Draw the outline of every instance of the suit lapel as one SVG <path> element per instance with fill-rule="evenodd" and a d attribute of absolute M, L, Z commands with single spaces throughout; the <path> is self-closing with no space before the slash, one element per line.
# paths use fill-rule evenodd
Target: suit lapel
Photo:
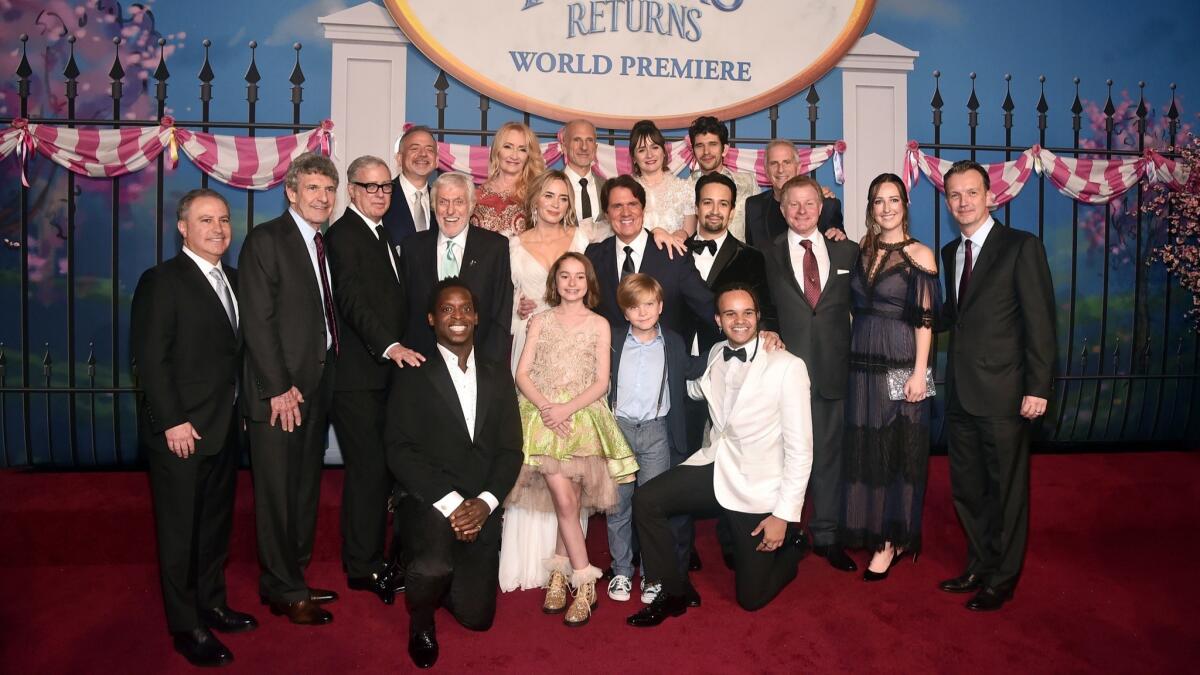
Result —
<path fill-rule="evenodd" d="M 716 254 L 712 266 L 706 279 L 706 283 L 711 290 L 721 274 L 732 262 L 736 257 L 739 252 L 740 244 L 732 235 L 727 234 L 725 241 L 720 249 Z"/>
<path fill-rule="evenodd" d="M 713 367 L 720 357 L 721 351 L 713 349 L 708 356 L 708 364 L 704 373 L 698 382 L 705 399 L 710 403 L 709 408 L 714 427 L 724 428 L 726 421 L 724 415 L 724 387 L 714 388 L 712 381 Z M 718 346 L 728 344 L 724 340 Z M 718 356 L 713 356 L 714 352 Z"/>
<path fill-rule="evenodd" d="M 839 276 L 837 272 L 838 268 L 845 269 L 849 269 L 849 267 L 841 267 L 845 262 L 839 259 L 842 257 L 839 252 L 843 250 L 839 242 L 831 242 L 826 239 L 826 254 L 828 258 L 828 275 L 817 304 L 819 306 L 824 303 L 826 299 L 831 293 L 833 284 Z"/>
<path fill-rule="evenodd" d="M 483 361 L 476 354 L 476 385 L 477 389 L 476 402 L 476 409 L 473 438 L 479 440 L 493 394 L 493 389 L 492 385 L 495 378 L 492 377 L 491 369 L 492 365 Z"/>
<path fill-rule="evenodd" d="M 960 236 L 945 246 L 942 251 L 942 261 L 946 276 L 945 284 L 946 286 L 946 307 L 957 308 L 957 288 L 955 282 L 957 269 L 955 269 L 957 248 L 961 245 L 962 238 Z"/>
<path fill-rule="evenodd" d="M 995 221 L 992 228 L 979 253 L 978 259 L 973 263 L 971 276 L 968 283 L 966 295 L 960 299 L 964 308 L 968 305 L 973 298 L 977 295 L 976 290 L 980 283 L 984 282 L 992 266 L 1001 253 L 1003 248 L 1007 245 L 1006 228 L 999 221 Z"/>
<path fill-rule="evenodd" d="M 465 419 L 457 393 L 454 388 L 448 368 L 451 366 L 445 362 L 435 346 L 435 355 L 421 368 L 428 369 L 428 377 L 434 389 L 443 399 L 451 414 L 458 422 L 460 431 L 465 434 L 468 432 Z"/>
<path fill-rule="evenodd" d="M 211 284 L 195 263 L 184 252 L 180 251 L 175 260 L 180 269 L 185 283 L 189 284 L 193 293 L 205 299 L 200 301 L 207 307 L 213 321 L 219 320 L 230 332 L 232 337 L 236 337 L 225 310 L 224 305 L 216 293 Z M 236 292 L 236 287 L 232 287 L 230 293 Z M 230 280 L 231 287 L 233 284 L 232 278 Z"/>
<path fill-rule="evenodd" d="M 310 294 L 323 307 L 323 298 L 318 280 L 309 253 L 306 241 L 290 212 L 285 212 L 283 216 L 286 233 L 284 237 L 284 245 L 291 250 L 290 255 L 297 261 L 304 260 L 304 268 L 308 272 L 302 276 L 306 279 L 306 285 Z"/>
<path fill-rule="evenodd" d="M 472 237 L 472 233 L 468 227 L 466 241 L 463 247 L 462 259 L 460 263 L 459 276 L 465 280 L 474 273 L 476 264 L 480 257 L 480 247 L 476 237 Z"/>
<path fill-rule="evenodd" d="M 794 267 L 792 263 L 790 252 L 790 246 L 788 238 L 784 236 L 775 244 L 775 255 L 781 257 L 781 267 L 786 271 L 787 281 L 792 287 L 807 306 L 813 307 L 808 301 L 807 297 L 797 281 Z"/>
<path fill-rule="evenodd" d="M 766 367 L 766 363 L 767 359 L 765 351 L 761 351 L 755 356 L 754 360 L 750 362 L 749 369 L 738 392 L 737 398 L 731 403 L 730 412 L 730 420 L 725 420 L 728 422 L 739 413 L 738 403 L 745 397 L 752 397 L 753 387 L 757 387 L 762 374 Z M 747 344 L 747 349 L 752 352 L 754 348 Z M 757 346 L 761 349 L 761 343 Z"/>

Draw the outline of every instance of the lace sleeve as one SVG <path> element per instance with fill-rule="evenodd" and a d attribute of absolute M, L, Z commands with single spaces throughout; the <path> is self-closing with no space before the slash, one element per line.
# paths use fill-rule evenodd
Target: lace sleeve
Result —
<path fill-rule="evenodd" d="M 937 275 L 919 266 L 914 263 L 909 276 L 908 290 L 903 312 L 903 320 L 916 328 L 933 328 L 934 320 L 941 312 L 942 296 L 940 283 Z"/>

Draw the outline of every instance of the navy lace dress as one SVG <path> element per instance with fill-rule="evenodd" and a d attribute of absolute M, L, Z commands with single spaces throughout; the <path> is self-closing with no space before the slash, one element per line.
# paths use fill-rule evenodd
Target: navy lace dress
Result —
<path fill-rule="evenodd" d="M 930 398 L 918 403 L 890 400 L 885 372 L 897 368 L 913 368 L 915 357 L 915 327 L 931 327 L 933 318 L 940 311 L 941 293 L 936 271 L 922 268 L 903 250 L 911 240 L 895 244 L 877 244 L 882 259 L 870 267 L 870 253 L 865 250 L 851 277 L 854 321 L 851 340 L 849 386 L 845 411 L 846 426 L 843 475 L 845 503 L 841 522 L 843 542 L 848 547 L 881 550 L 887 541 L 909 552 L 920 548 L 921 516 L 926 483 L 929 448 Z"/>

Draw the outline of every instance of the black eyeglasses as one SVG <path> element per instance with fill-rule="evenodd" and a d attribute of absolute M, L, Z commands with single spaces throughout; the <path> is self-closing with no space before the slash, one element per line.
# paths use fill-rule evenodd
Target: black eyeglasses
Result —
<path fill-rule="evenodd" d="M 372 183 L 352 181 L 352 183 L 364 189 L 369 194 L 373 194 L 378 191 L 381 191 L 385 194 L 392 194 L 394 185 L 391 183 Z"/>

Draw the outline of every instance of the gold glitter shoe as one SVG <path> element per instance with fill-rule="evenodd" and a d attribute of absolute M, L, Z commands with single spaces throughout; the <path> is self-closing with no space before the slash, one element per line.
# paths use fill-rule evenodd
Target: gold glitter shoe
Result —
<path fill-rule="evenodd" d="M 542 609 L 545 614 L 558 614 L 566 611 L 567 601 L 567 578 L 566 574 L 570 569 L 569 560 L 564 556 L 554 556 L 544 561 L 545 567 L 551 572 Z"/>
<path fill-rule="evenodd" d="M 578 627 L 588 624 L 592 611 L 597 606 L 597 598 L 595 586 L 596 582 L 602 575 L 601 571 L 597 568 L 589 565 L 586 569 L 573 572 L 571 580 L 575 595 L 573 600 L 564 617 L 564 624 L 570 627 Z"/>

